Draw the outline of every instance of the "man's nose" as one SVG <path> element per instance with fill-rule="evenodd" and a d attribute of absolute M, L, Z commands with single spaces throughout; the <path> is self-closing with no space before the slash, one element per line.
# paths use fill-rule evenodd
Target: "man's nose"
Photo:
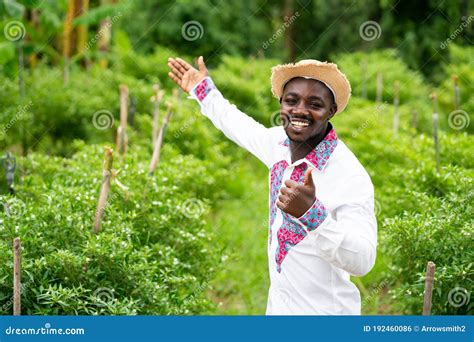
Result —
<path fill-rule="evenodd" d="M 309 114 L 307 109 L 306 109 L 304 101 L 300 100 L 295 107 L 292 108 L 292 113 L 295 114 L 302 114 L 307 115 Z"/>

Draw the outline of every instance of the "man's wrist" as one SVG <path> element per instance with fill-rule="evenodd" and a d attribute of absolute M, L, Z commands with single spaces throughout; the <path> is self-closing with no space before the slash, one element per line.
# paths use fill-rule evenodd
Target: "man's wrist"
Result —
<path fill-rule="evenodd" d="M 204 102 L 203 101 L 206 97 L 212 90 L 217 89 L 214 83 L 211 78 L 207 76 L 194 86 L 189 93 L 192 97 L 196 99 L 200 102 Z"/>

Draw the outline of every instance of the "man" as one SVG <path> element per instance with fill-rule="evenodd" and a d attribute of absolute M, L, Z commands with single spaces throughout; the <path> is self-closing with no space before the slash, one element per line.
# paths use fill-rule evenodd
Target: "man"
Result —
<path fill-rule="evenodd" d="M 170 69 L 169 77 L 200 104 L 202 113 L 230 139 L 253 154 L 270 169 L 270 208 L 268 254 L 270 278 L 271 282 L 267 306 L 267 315 L 327 315 L 334 314 L 341 315 L 360 314 L 360 295 L 358 289 L 350 280 L 350 275 L 361 276 L 369 272 L 374 265 L 376 254 L 377 232 L 374 210 L 374 191 L 369 175 L 344 143 L 338 138 L 330 120 L 336 114 L 344 110 L 351 95 L 350 85 L 345 75 L 340 72 L 335 64 L 306 59 L 295 64 L 278 65 L 272 69 L 271 85 L 273 94 L 279 99 L 283 126 L 267 128 L 240 111 L 223 97 L 210 78 L 202 57 L 198 58 L 198 70 L 180 58 L 170 58 L 168 62 Z"/>

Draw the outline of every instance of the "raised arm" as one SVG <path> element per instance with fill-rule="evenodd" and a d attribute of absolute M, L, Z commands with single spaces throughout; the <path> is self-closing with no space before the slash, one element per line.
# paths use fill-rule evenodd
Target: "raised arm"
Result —
<path fill-rule="evenodd" d="M 171 70 L 168 75 L 181 89 L 187 93 L 200 104 L 201 112 L 212 121 L 215 127 L 222 131 L 226 136 L 240 146 L 244 148 L 254 155 L 269 167 L 271 167 L 273 146 L 283 130 L 281 130 L 277 127 L 269 129 L 259 123 L 249 116 L 239 110 L 227 100 L 222 95 L 216 87 L 210 77 L 202 56 L 198 60 L 198 70 L 185 61 L 179 58 L 169 58 L 168 65 Z"/>

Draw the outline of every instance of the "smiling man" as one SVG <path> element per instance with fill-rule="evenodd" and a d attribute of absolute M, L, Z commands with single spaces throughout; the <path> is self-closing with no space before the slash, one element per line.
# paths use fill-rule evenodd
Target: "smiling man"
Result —
<path fill-rule="evenodd" d="M 310 60 L 304 60 L 294 64 L 279 65 L 272 69 L 271 85 L 273 93 L 280 103 L 282 126 L 267 128 L 240 111 L 223 97 L 210 78 L 202 57 L 199 57 L 197 70 L 180 58 L 169 58 L 170 78 L 199 103 L 203 114 L 230 139 L 253 154 L 269 168 L 270 204 L 268 251 L 270 286 L 267 305 L 267 315 L 349 315 L 360 314 L 361 308 L 359 290 L 350 280 L 350 276 L 362 276 L 369 272 L 374 264 L 376 255 L 377 231 L 374 209 L 374 192 L 370 177 L 354 155 L 338 137 L 330 120 L 335 115 L 343 111 L 351 95 L 350 85 L 345 75 L 340 72 L 335 64 Z"/>

